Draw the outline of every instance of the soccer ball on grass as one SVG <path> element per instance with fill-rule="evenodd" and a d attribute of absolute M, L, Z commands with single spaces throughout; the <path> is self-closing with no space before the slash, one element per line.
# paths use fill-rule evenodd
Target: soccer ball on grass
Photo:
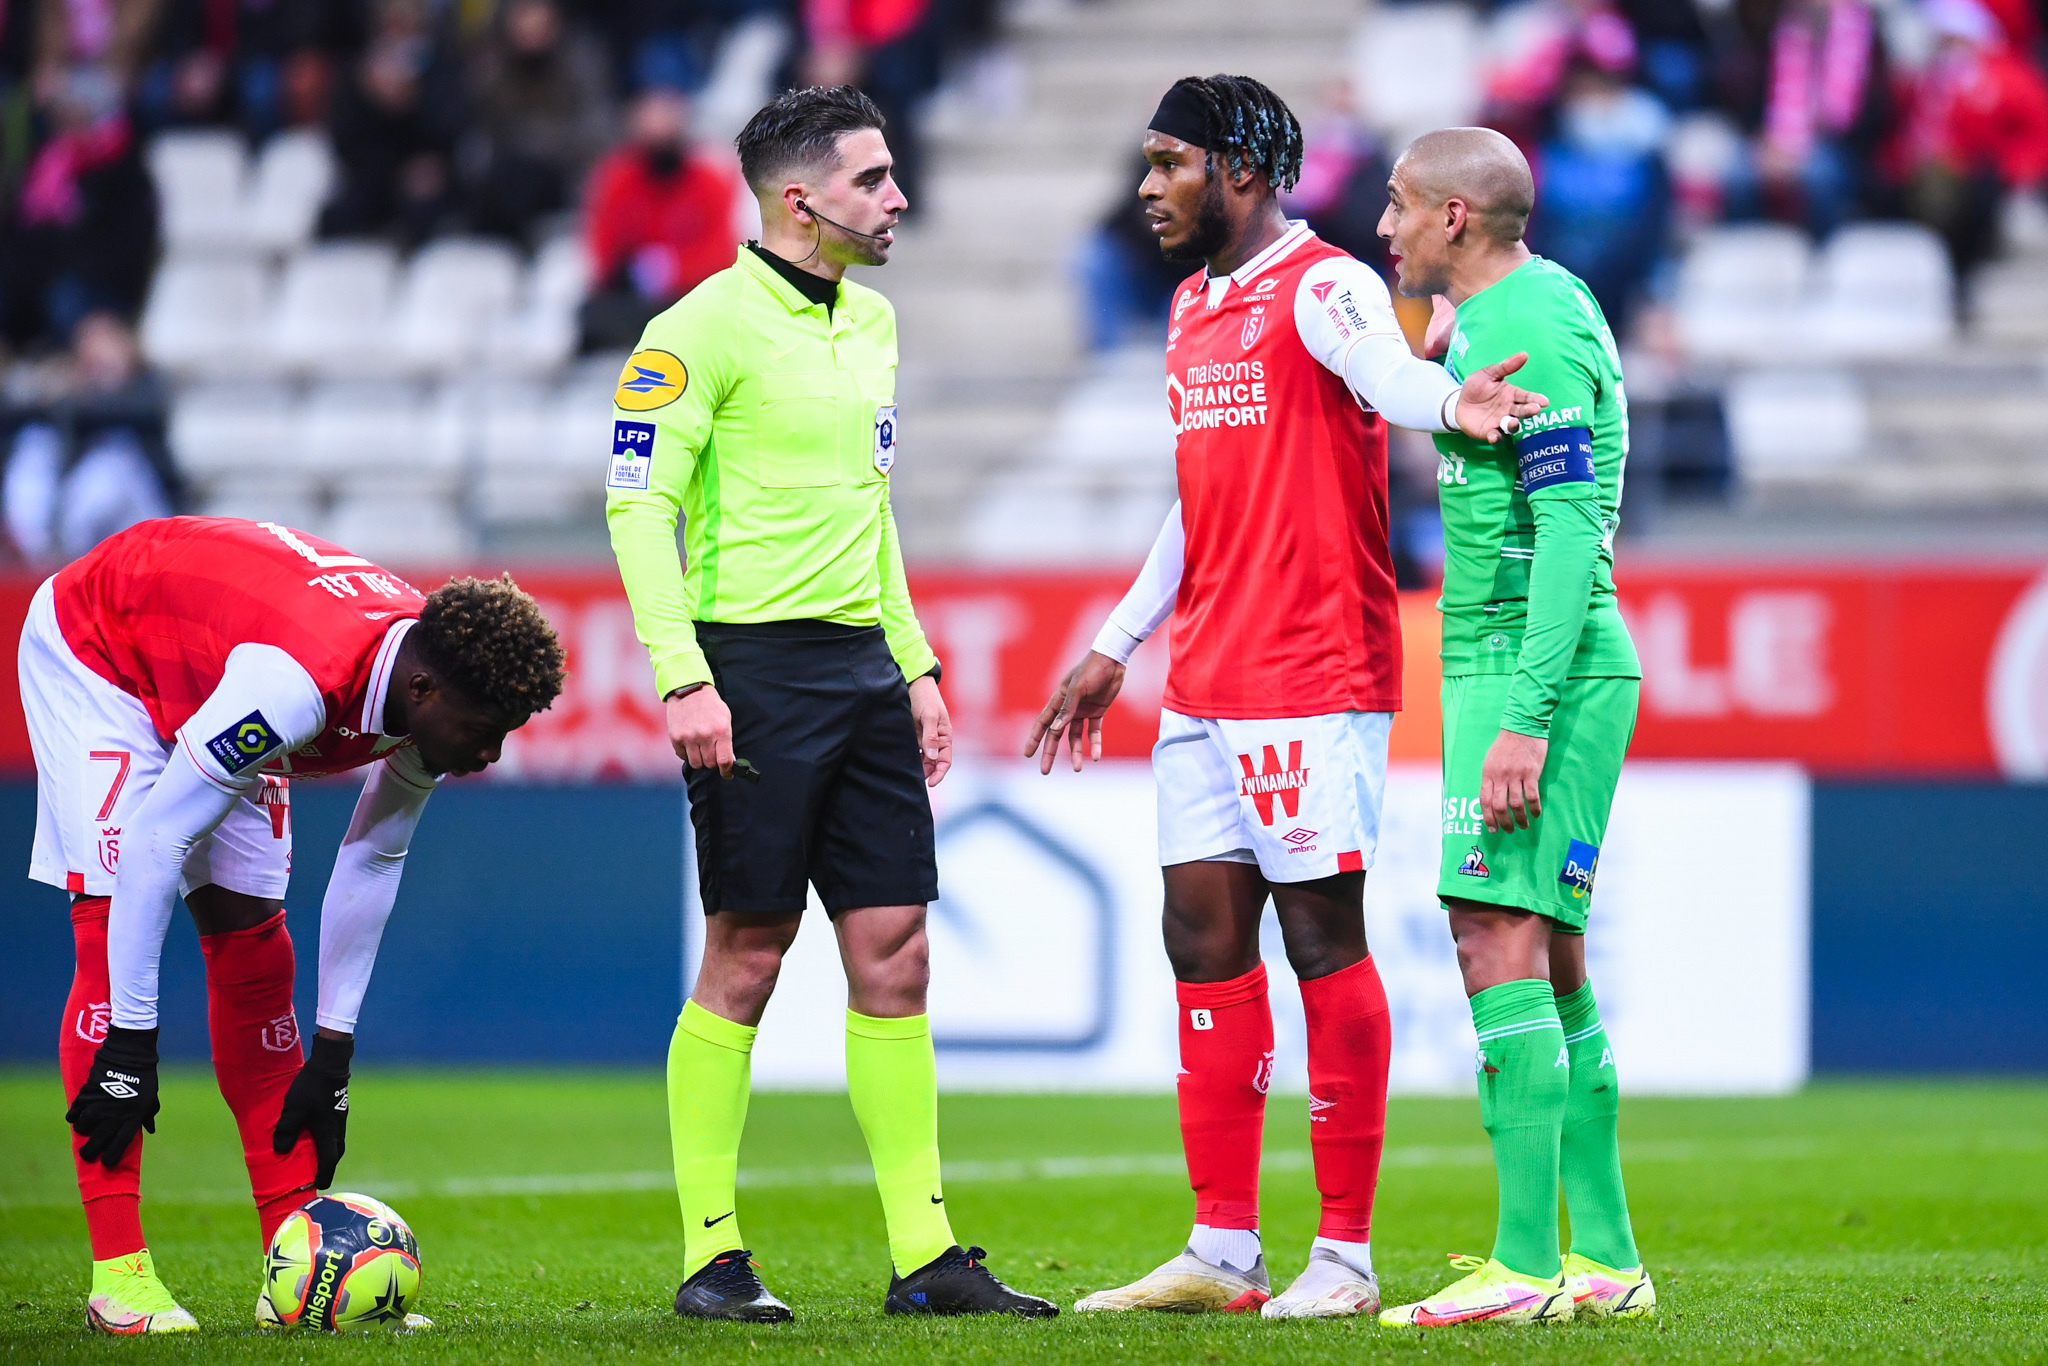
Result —
<path fill-rule="evenodd" d="M 405 1221 L 386 1204 L 362 1194 L 340 1193 L 314 1197 L 290 1215 L 276 1231 L 268 1249 L 264 1275 L 270 1310 L 281 1325 L 337 1330 L 377 1324 L 400 1326 L 418 1293 L 421 1277 L 417 1239 Z"/>

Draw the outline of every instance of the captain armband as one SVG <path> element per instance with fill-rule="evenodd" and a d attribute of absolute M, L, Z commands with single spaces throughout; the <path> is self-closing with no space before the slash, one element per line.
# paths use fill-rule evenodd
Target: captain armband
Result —
<path fill-rule="evenodd" d="M 1562 427 L 1520 435 L 1516 440 L 1518 471 L 1524 491 L 1531 494 L 1553 486 L 1576 483 L 1593 484 L 1597 482 L 1591 431 L 1584 427 Z"/>

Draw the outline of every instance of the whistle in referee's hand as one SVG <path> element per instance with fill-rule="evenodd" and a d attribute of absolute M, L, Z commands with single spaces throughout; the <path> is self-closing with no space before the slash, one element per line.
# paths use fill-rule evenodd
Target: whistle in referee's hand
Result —
<path fill-rule="evenodd" d="M 761 780 L 762 776 L 759 770 L 747 760 L 743 758 L 735 758 L 733 765 L 734 775 L 741 777 L 750 783 L 758 784 Z"/>

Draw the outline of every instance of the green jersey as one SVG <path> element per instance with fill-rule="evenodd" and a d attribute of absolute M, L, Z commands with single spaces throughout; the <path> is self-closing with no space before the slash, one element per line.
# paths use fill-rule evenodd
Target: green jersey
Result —
<path fill-rule="evenodd" d="M 890 303 L 877 292 L 843 280 L 832 305 L 812 302 L 745 247 L 734 266 L 709 278 L 649 324 L 617 387 L 605 513 L 639 636 L 650 651 L 659 695 L 712 678 L 692 623 L 819 619 L 853 625 L 881 625 L 906 679 L 928 673 L 936 661 L 911 607 L 889 496 L 889 475 L 897 450 L 895 317 Z M 684 562 L 677 560 L 676 522 L 684 518 Z"/>
<path fill-rule="evenodd" d="M 1502 725 L 1520 733 L 1545 737 L 1565 678 L 1641 676 L 1636 652 L 1616 605 L 1611 563 L 1628 443 L 1627 407 L 1617 351 L 1610 330 L 1585 284 L 1553 262 L 1534 256 L 1507 276 L 1459 304 L 1446 365 L 1457 378 L 1525 350 L 1530 360 L 1511 382 L 1547 396 L 1549 407 L 1527 421 L 1513 444 L 1489 445 L 1458 434 L 1439 435 L 1439 494 L 1446 555 L 1442 594 L 1444 675 L 1513 674 Z"/>

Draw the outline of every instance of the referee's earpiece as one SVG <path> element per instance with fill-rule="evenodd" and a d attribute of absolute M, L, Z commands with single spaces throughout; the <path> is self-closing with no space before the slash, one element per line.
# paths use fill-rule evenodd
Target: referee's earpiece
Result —
<path fill-rule="evenodd" d="M 809 206 L 805 200 L 800 198 L 795 201 L 795 208 L 799 211 L 808 214 L 814 219 L 851 235 L 877 241 L 884 240 L 888 234 L 882 233 L 871 233 L 853 229 L 826 216 Z"/>

